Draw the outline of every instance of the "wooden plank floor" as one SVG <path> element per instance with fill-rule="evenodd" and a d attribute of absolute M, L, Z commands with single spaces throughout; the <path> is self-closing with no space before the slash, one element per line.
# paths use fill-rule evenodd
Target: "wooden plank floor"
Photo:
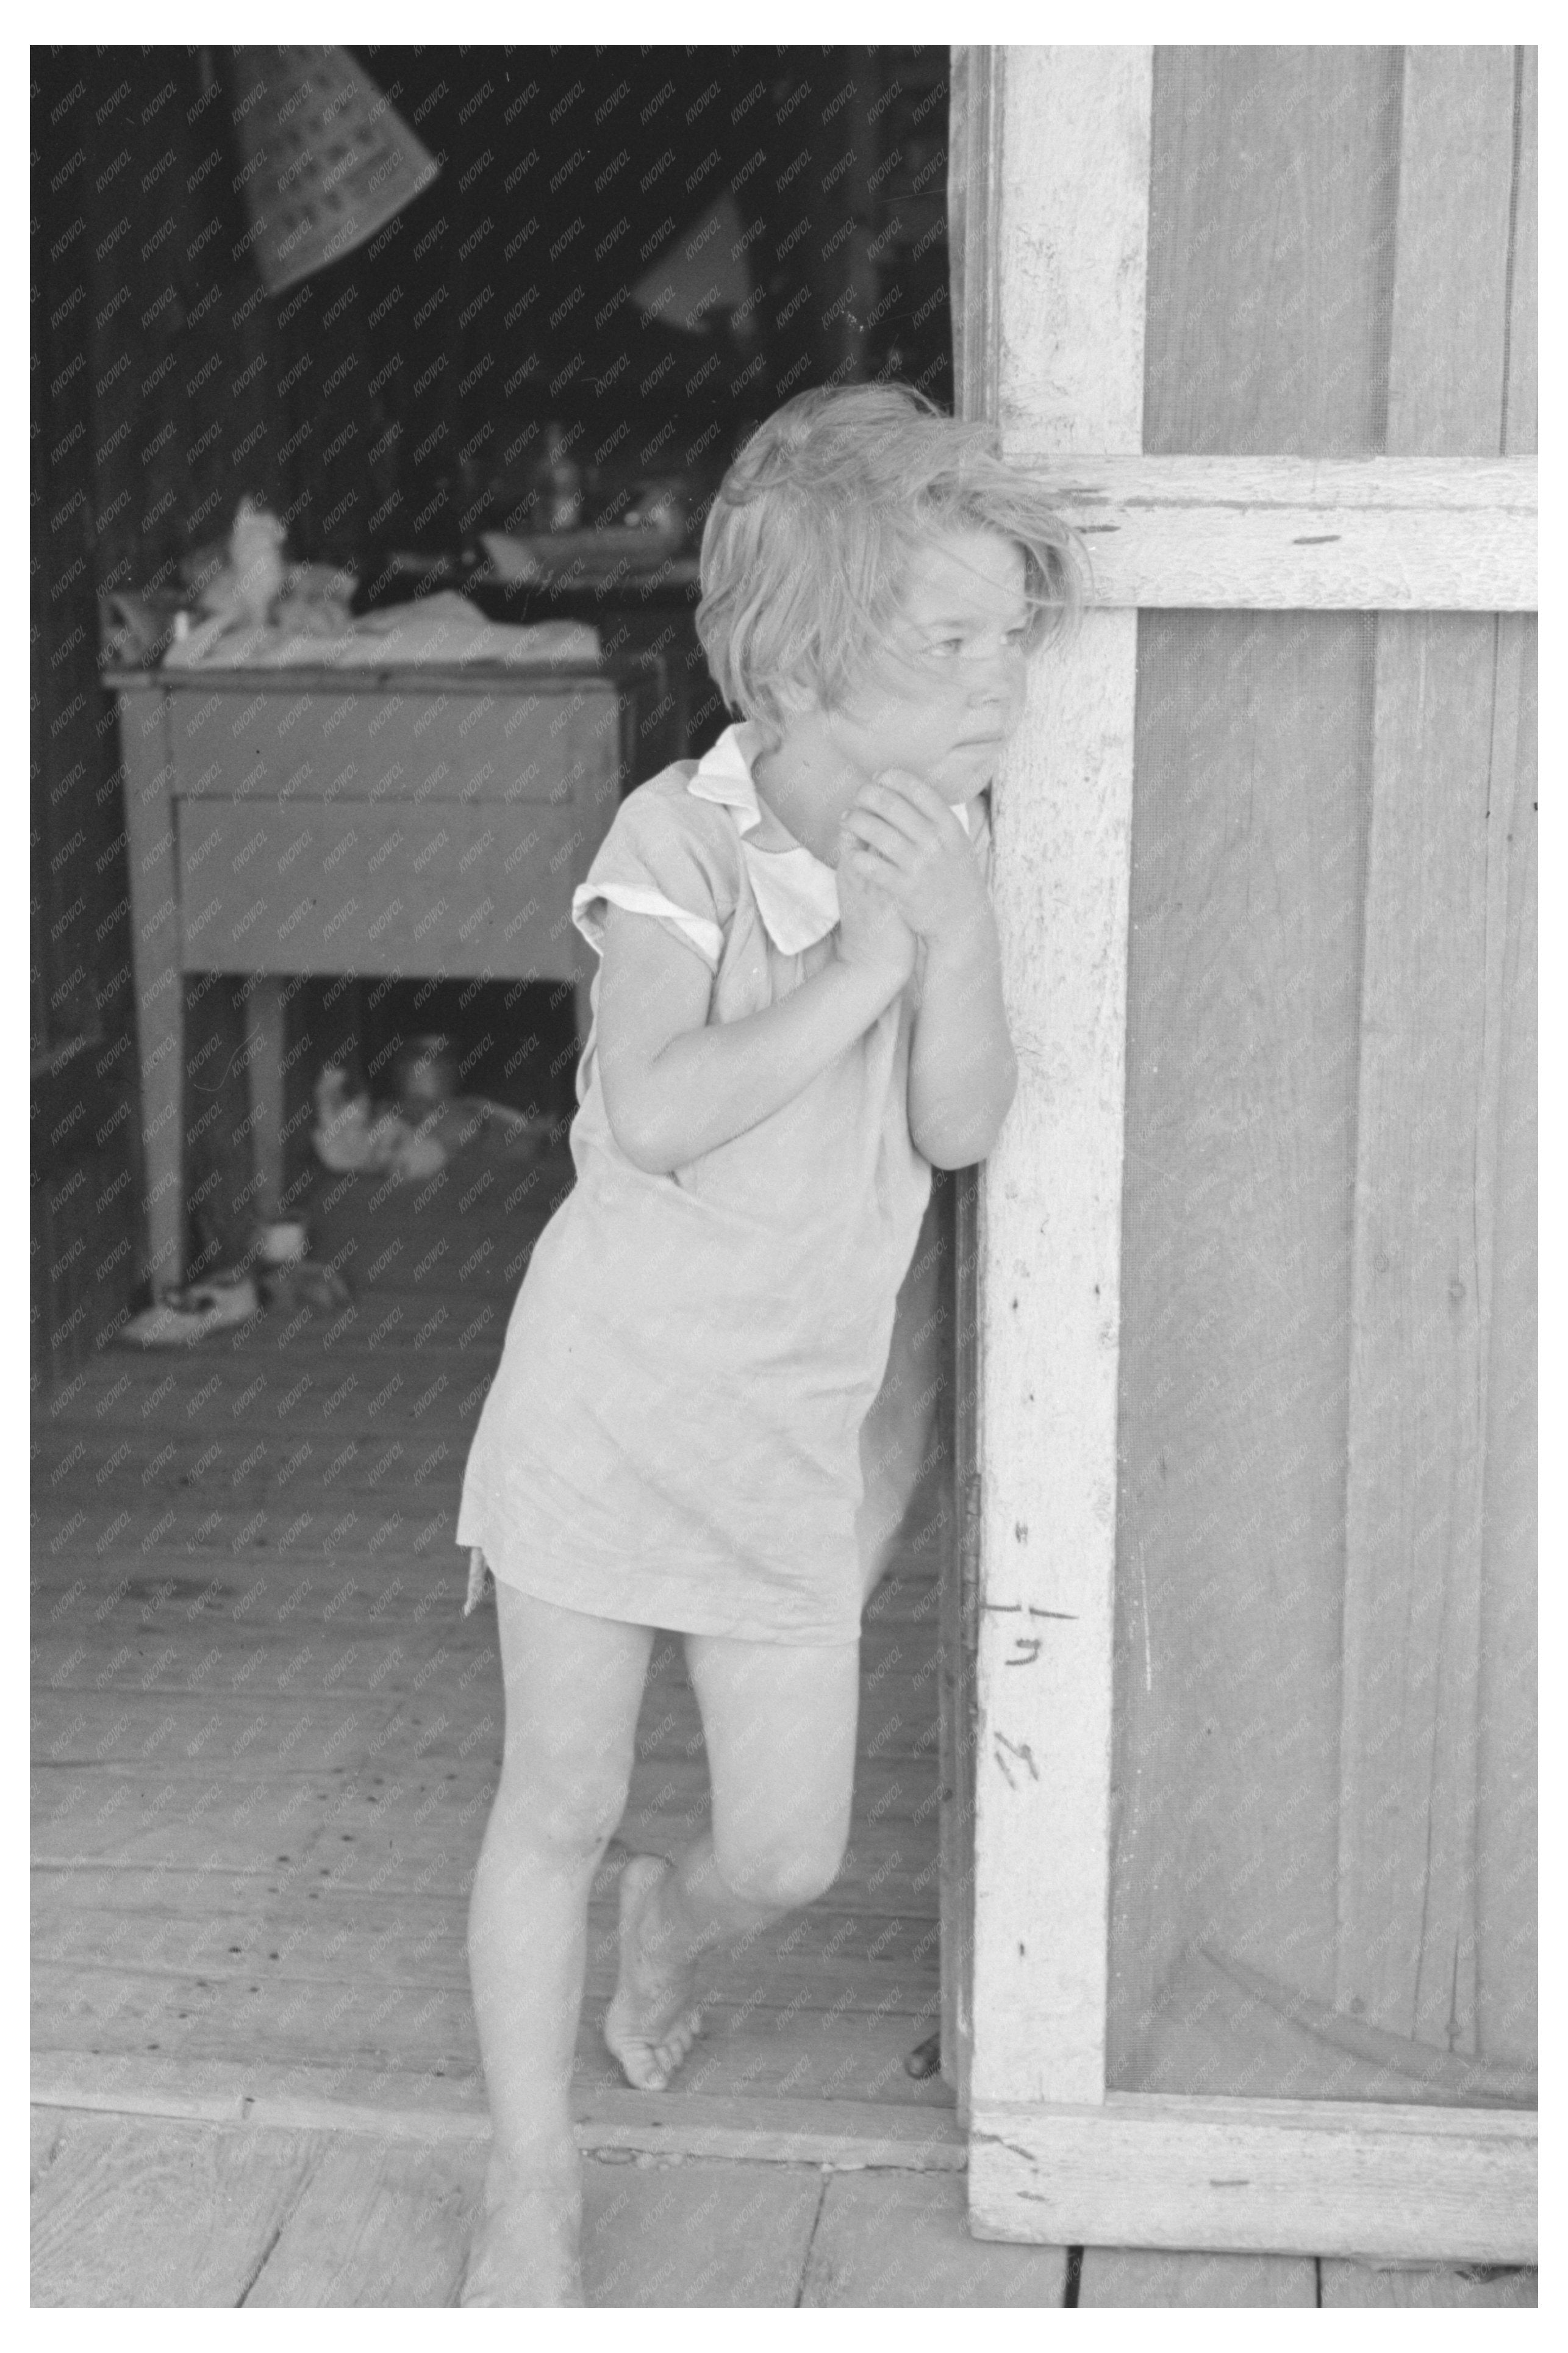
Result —
<path fill-rule="evenodd" d="M 1344 2261 L 1315 2261 L 1295 2257 L 1164 2253 L 1090 2248 L 1083 2252 L 1076 2302 L 1085 2308 L 1194 2308 L 1320 2306 L 1535 2306 L 1538 2274 L 1531 2268 L 1415 2266 L 1389 2268 Z"/>
<path fill-rule="evenodd" d="M 115 2116 L 57 2109 L 35 2111 L 33 2161 L 33 2300 L 36 2306 L 448 2306 L 456 2300 L 482 2181 L 484 2149 L 475 2142 L 430 2147 L 340 2133 Z M 584 2161 L 584 2280 L 589 2304 L 612 2306 L 1060 2306 L 1067 2267 L 1063 2250 L 986 2245 L 967 2236 L 962 2176 L 668 2156 L 630 2149 L 593 2153 Z"/>
<path fill-rule="evenodd" d="M 597 2306 L 916 2306 L 1161 2308 L 1534 2306 L 1534 2273 L 1376 2268 L 1341 2262 L 1089 2249 L 1071 2265 L 1066 2250 L 984 2243 L 968 2237 L 961 2174 L 599 2148 L 585 2158 L 584 2261 L 586 2298 Z M 433 2144 L 337 2131 L 45 2109 L 34 2109 L 32 2146 L 32 2303 L 43 2306 L 445 2306 L 456 2301 L 481 2185 L 485 2150 L 478 2138 Z"/>
<path fill-rule="evenodd" d="M 568 1170 L 559 1158 L 532 1172 L 455 1168 L 416 1191 L 366 1178 L 319 1182 L 311 1206 L 320 1255 L 342 1257 L 357 1292 L 352 1313 L 269 1315 L 179 1356 L 108 1352 L 37 1408 L 33 1451 L 34 1894 L 34 2301 L 43 2305 L 445 2304 L 454 2296 L 488 2136 L 463 1954 L 466 1898 L 494 1778 L 502 1715 L 492 1612 L 461 1619 L 462 1567 L 450 1542 L 460 1469 L 523 1263 Z M 936 1548 L 916 1537 L 868 1614 L 855 1824 L 845 1872 L 823 1902 L 710 1970 L 707 2033 L 669 2094 L 629 2093 L 596 2040 L 612 1968 L 615 1881 L 627 1848 L 675 1849 L 705 1818 L 700 1724 L 676 1642 L 660 1642 L 650 1676 L 626 1820 L 596 1884 L 575 2100 L 588 2176 L 586 2274 L 593 2302 L 837 2305 L 1300 2302 L 1522 2301 L 1532 2274 L 1442 2295 L 1442 2275 L 1363 2274 L 1354 2265 L 1264 2266 L 1090 2252 L 1069 2283 L 1067 2252 L 973 2242 L 964 2225 L 963 2147 L 946 2087 L 903 2066 L 937 2019 Z"/>
<path fill-rule="evenodd" d="M 492 1609 L 460 1617 L 464 1577 L 451 1537 L 462 1463 L 524 1261 L 570 1166 L 558 1158 L 532 1171 L 455 1166 L 417 1189 L 359 1176 L 317 1185 L 317 1251 L 347 1266 L 356 1303 L 341 1315 L 276 1313 L 179 1355 L 107 1352 L 37 1414 L 34 1464 L 35 2047 L 56 2060 L 154 2060 L 172 2073 L 216 2061 L 251 2067 L 258 2088 L 287 2069 L 391 2073 L 412 2107 L 479 2084 L 464 1948 L 466 1898 L 495 1779 L 502 1715 Z M 799 2096 L 952 2109 L 945 2085 L 910 2078 L 902 2063 L 937 2019 L 936 1553 L 904 1556 L 878 1596 L 867 1640 L 855 1825 L 844 1873 L 823 1903 L 710 1969 L 704 2040 L 668 2097 Z M 700 1726 L 677 1641 L 664 1640 L 650 1672 L 627 1817 L 595 1887 L 578 2081 L 586 2094 L 620 2084 L 596 2035 L 613 1969 L 616 1881 L 627 1850 L 675 1851 L 707 1818 Z"/>

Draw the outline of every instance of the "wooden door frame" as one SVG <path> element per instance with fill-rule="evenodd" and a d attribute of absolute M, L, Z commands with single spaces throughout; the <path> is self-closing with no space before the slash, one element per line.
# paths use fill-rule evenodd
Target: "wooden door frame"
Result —
<path fill-rule="evenodd" d="M 979 2236 L 1013 2240 L 1521 2262 L 1534 2260 L 1537 2121 L 1532 2113 L 1420 2105 L 1122 2094 L 1107 2086 L 1113 1598 L 1127 963 L 1138 611 L 1141 607 L 1525 611 L 1534 608 L 1535 460 L 1144 457 L 1143 360 L 1153 51 L 1148 47 L 955 48 L 951 177 L 955 367 L 961 413 L 999 422 L 1007 451 L 1051 481 L 1094 555 L 1094 595 L 1077 641 L 1036 670 L 1026 718 L 994 794 L 995 897 L 1020 1071 L 1019 1098 L 978 1187 L 976 1258 L 978 1531 L 974 1620 L 974 1931 L 972 1985 L 954 1997 L 968 2061 L 971 2226 Z"/>

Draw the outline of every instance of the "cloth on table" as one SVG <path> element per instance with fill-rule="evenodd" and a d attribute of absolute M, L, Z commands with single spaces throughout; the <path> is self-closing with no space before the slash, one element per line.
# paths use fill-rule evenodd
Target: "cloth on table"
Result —
<path fill-rule="evenodd" d="M 361 615 L 337 633 L 238 624 L 222 616 L 196 624 L 188 636 L 171 644 L 163 660 L 166 670 L 203 667 L 274 668 L 301 665 L 346 668 L 489 661 L 518 665 L 597 662 L 602 648 L 595 625 L 570 620 L 521 625 L 493 622 L 458 592 L 446 591 L 404 605 Z"/>

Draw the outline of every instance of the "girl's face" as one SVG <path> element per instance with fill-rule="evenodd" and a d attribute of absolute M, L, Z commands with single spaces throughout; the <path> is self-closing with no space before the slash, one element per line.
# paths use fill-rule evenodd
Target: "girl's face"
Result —
<path fill-rule="evenodd" d="M 847 764 L 868 777 L 888 767 L 905 768 L 922 777 L 952 805 L 973 799 L 992 780 L 1002 749 L 1021 716 L 1025 694 L 1029 621 L 1023 550 L 1001 535 L 976 528 L 934 540 L 914 559 L 900 611 L 874 668 L 847 704 L 825 715 L 827 733 Z"/>

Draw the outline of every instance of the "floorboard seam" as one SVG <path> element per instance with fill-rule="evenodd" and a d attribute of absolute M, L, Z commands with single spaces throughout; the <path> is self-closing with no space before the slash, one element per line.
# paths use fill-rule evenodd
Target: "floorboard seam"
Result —
<path fill-rule="evenodd" d="M 809 2274 L 811 2256 L 825 2209 L 826 2196 L 832 2177 L 829 2168 L 820 2168 L 818 2196 L 805 2245 L 802 2254 L 800 2274 L 794 2301 L 794 2308 L 802 2308 Z"/>
<path fill-rule="evenodd" d="M 304 2172 L 297 2194 L 277 2223 L 248 2278 L 242 2286 L 234 2308 L 244 2308 L 272 2256 L 284 2232 L 324 2160 L 327 2152 L 322 2148 Z"/>

